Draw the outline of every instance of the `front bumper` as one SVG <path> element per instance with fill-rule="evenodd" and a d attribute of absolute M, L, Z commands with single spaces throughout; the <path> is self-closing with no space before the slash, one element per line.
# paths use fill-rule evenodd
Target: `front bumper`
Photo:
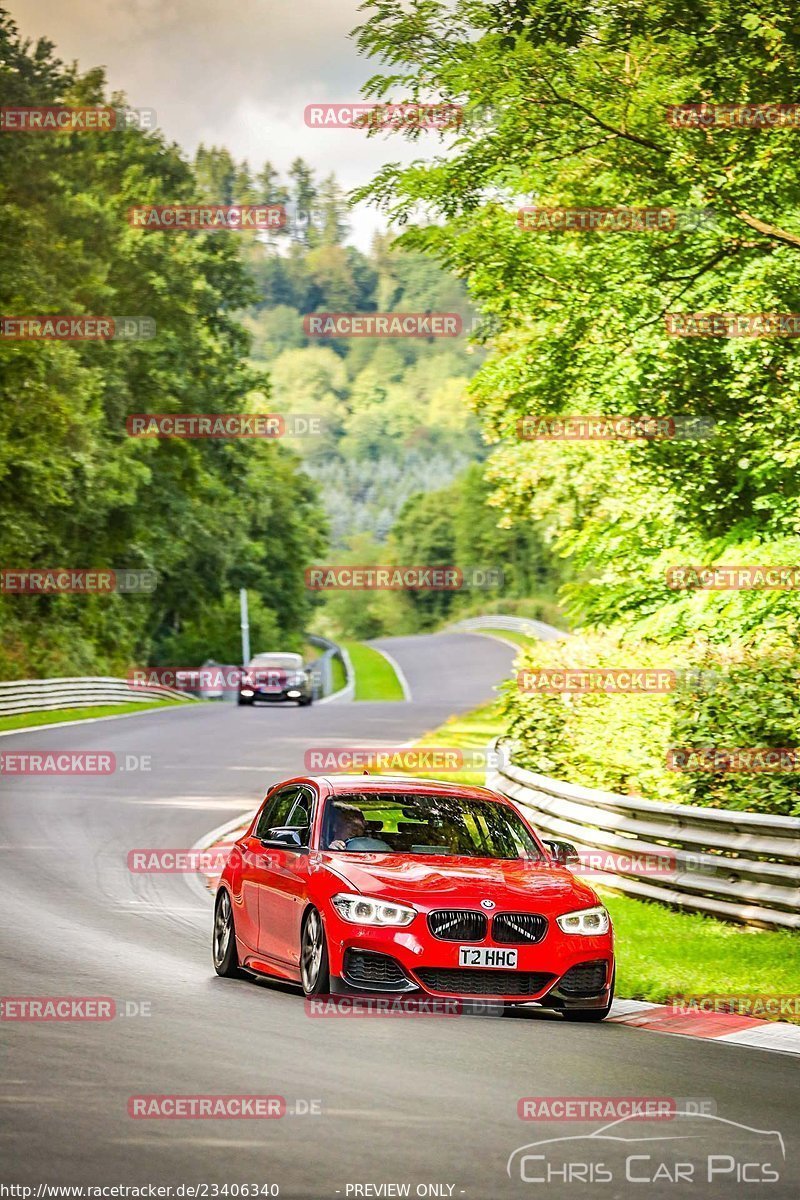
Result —
<path fill-rule="evenodd" d="M 292 687 L 287 689 L 271 690 L 255 688 L 251 696 L 242 696 L 247 703 L 280 703 L 284 702 L 295 703 L 300 699 L 307 700 L 311 694 L 311 689 L 306 687 Z"/>
<path fill-rule="evenodd" d="M 332 990 L 362 994 L 413 994 L 473 1000 L 479 997 L 511 1004 L 534 1002 L 553 1009 L 604 1007 L 608 1001 L 614 970 L 613 933 L 590 937 L 562 933 L 552 920 L 542 942 L 517 945 L 517 967 L 515 971 L 459 967 L 459 943 L 438 940 L 430 936 L 422 913 L 405 929 L 359 927 L 344 921 L 334 912 L 326 921 Z M 486 939 L 481 946 L 510 949 Z M 393 962 L 400 971 L 391 968 Z"/>

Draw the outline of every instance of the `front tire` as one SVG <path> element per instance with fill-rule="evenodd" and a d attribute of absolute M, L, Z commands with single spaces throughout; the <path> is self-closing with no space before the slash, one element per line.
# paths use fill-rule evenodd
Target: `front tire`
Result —
<path fill-rule="evenodd" d="M 301 948 L 300 961 L 302 986 L 306 996 L 314 996 L 328 994 L 330 990 L 330 980 L 327 942 L 321 916 L 316 909 L 311 909 L 304 920 L 301 936 Z"/>
<path fill-rule="evenodd" d="M 223 887 L 218 894 L 215 906 L 212 954 L 215 971 L 220 976 L 230 978 L 242 978 L 244 975 L 239 964 L 235 933 L 233 913 L 229 893 Z"/>

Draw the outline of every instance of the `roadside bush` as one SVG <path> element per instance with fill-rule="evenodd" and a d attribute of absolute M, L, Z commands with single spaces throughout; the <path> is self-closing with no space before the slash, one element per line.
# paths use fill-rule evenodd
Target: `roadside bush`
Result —
<path fill-rule="evenodd" d="M 534 646 L 519 653 L 514 672 L 597 668 L 662 668 L 676 671 L 674 687 L 666 693 L 627 693 L 549 694 L 522 692 L 515 677 L 504 688 L 502 710 L 509 736 L 518 742 L 517 762 L 535 771 L 575 783 L 661 801 L 787 815 L 800 815 L 798 771 L 726 769 L 720 752 L 743 749 L 788 748 L 800 745 L 800 653 L 777 632 L 757 647 L 724 647 L 688 641 L 663 647 L 654 643 L 621 643 L 611 634 L 586 634 Z M 678 769 L 668 766 L 670 750 L 717 751 L 709 770 L 709 756 L 689 755 Z"/>

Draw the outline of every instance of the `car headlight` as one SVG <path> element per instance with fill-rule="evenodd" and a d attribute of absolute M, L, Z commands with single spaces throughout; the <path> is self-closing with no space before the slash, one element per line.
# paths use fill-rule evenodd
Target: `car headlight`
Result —
<path fill-rule="evenodd" d="M 333 897 L 332 903 L 340 916 L 346 921 L 360 925 L 375 926 L 408 926 L 416 914 L 416 910 L 411 907 L 384 901 L 366 896 L 343 893 L 339 893 Z"/>
<path fill-rule="evenodd" d="M 604 934 L 608 932 L 610 925 L 608 913 L 602 905 L 565 914 L 556 918 L 557 925 L 563 932 L 588 936 Z"/>

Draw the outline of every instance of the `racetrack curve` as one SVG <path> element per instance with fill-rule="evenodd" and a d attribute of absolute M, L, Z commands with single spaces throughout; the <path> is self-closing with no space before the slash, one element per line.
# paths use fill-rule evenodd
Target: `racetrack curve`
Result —
<path fill-rule="evenodd" d="M 797 1147 L 798 1063 L 790 1057 L 749 1048 L 654 1034 L 618 1024 L 576 1026 L 544 1013 L 449 1019 L 310 1019 L 298 991 L 281 985 L 217 979 L 210 961 L 211 904 L 179 874 L 131 874 L 127 854 L 135 848 L 191 847 L 206 831 L 255 806 L 271 782 L 303 771 L 303 753 L 310 744 L 404 743 L 489 697 L 514 658 L 511 647 L 481 636 L 446 634 L 380 641 L 402 667 L 411 689 L 411 703 L 331 703 L 303 710 L 281 706 L 251 709 L 220 703 L 3 737 L 0 750 L 109 750 L 125 765 L 125 756 L 151 755 L 151 770 L 120 770 L 108 777 L 0 777 L 0 863 L 2 867 L 2 992 L 5 996 L 102 995 L 151 1005 L 151 1016 L 123 1016 L 108 1022 L 2 1022 L 1 1183 L 70 1184 L 278 1184 L 281 1196 L 319 1199 L 356 1194 L 351 1185 L 397 1183 L 446 1185 L 442 1194 L 479 1200 L 512 1196 L 617 1196 L 788 1197 L 800 1193 Z M 588 1132 L 598 1124 L 539 1126 L 517 1118 L 520 1096 L 655 1096 L 711 1098 L 721 1118 L 761 1130 L 780 1130 L 787 1142 L 780 1183 L 749 1187 L 724 1177 L 709 1185 L 610 1183 L 543 1186 L 509 1179 L 505 1163 L 513 1150 L 536 1139 Z M 283 1095 L 291 1108 L 299 1100 L 321 1101 L 321 1115 L 289 1115 L 279 1120 L 135 1120 L 126 1115 L 129 1095 L 177 1093 Z"/>

